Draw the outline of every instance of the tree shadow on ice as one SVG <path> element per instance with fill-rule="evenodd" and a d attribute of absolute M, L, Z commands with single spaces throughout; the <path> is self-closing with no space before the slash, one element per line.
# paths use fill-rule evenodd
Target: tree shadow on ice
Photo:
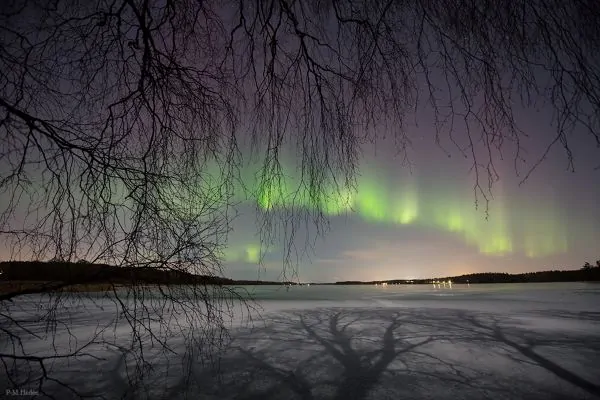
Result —
<path fill-rule="evenodd" d="M 537 310 L 531 314 L 535 317 L 537 316 L 546 317 L 569 320 L 584 322 L 592 322 L 600 324 L 600 312 L 592 311 L 576 311 L 554 310 Z"/>
<path fill-rule="evenodd" d="M 125 353 L 104 363 L 74 365 L 69 369 L 79 371 L 98 371 L 94 379 L 95 391 L 104 398 L 274 400 L 283 399 L 351 399 L 358 400 L 411 398 L 462 399 L 571 399 L 600 398 L 597 378 L 600 374 L 600 332 L 598 324 L 591 323 L 588 331 L 569 329 L 570 317 L 557 313 L 557 329 L 545 329 L 518 318 L 489 313 L 447 309 L 383 308 L 378 309 L 328 308 L 266 315 L 263 323 L 231 331 L 232 341 L 220 360 L 218 368 L 203 367 L 194 360 L 194 348 L 183 348 L 171 355 L 168 364 L 157 358 L 150 373 L 135 387 L 127 387 Z M 56 387 L 56 398 L 72 398 Z"/>
<path fill-rule="evenodd" d="M 285 359 L 278 360 L 278 355 L 244 349 L 241 345 L 237 349 L 256 369 L 279 380 L 282 384 L 269 387 L 266 391 L 251 392 L 241 396 L 246 399 L 263 398 L 267 395 L 283 396 L 280 389 L 284 389 L 302 399 L 312 399 L 314 390 L 325 389 L 334 399 L 363 399 L 376 386 L 381 376 L 399 356 L 432 341 L 433 337 L 416 334 L 409 337 L 398 337 L 393 333 L 401 326 L 401 319 L 396 315 L 389 315 L 381 340 L 370 337 L 361 337 L 356 324 L 374 319 L 357 316 L 341 311 L 333 311 L 320 315 L 295 314 L 293 318 L 287 321 L 278 318 L 275 322 L 279 327 L 270 327 L 269 338 L 284 335 L 271 351 L 277 352 L 284 357 L 287 351 L 290 360 L 298 360 L 297 365 L 283 366 L 289 361 Z M 291 337 L 288 329 L 293 329 L 301 337 Z M 287 332 L 281 331 L 281 327 L 286 327 Z M 362 338 L 366 343 L 360 343 Z"/>
<path fill-rule="evenodd" d="M 600 391 L 593 378 L 600 373 L 600 341 L 597 334 L 568 336 L 561 332 L 541 332 L 518 325 L 516 321 L 487 314 L 453 310 L 393 309 L 366 310 L 346 309 L 322 309 L 274 316 L 263 327 L 237 332 L 235 341 L 221 364 L 220 384 L 205 386 L 204 394 L 220 398 L 247 400 L 296 398 L 301 399 L 367 399 L 428 397 L 443 398 L 502 398 L 511 399 L 525 396 L 529 398 L 599 398 Z M 581 357 L 588 361 L 586 371 L 577 368 Z M 201 381 L 208 382 L 211 378 L 205 374 Z"/>
<path fill-rule="evenodd" d="M 561 334 L 560 329 L 556 326 L 553 333 L 542 334 L 537 331 L 504 326 L 499 316 L 491 315 L 478 316 L 471 313 L 460 311 L 457 319 L 452 323 L 459 329 L 466 325 L 478 335 L 476 339 L 498 344 L 509 350 L 507 357 L 519 363 L 529 363 L 544 369 L 562 381 L 567 382 L 592 396 L 600 398 L 600 385 L 596 384 L 600 371 L 596 368 L 595 378 L 588 379 L 562 365 L 560 361 L 565 362 L 565 358 L 570 358 L 574 355 L 587 354 L 586 360 L 576 360 L 580 362 L 587 361 L 590 367 L 597 364 L 600 360 L 600 338 L 598 330 L 585 334 L 567 335 Z M 597 321 L 598 319 L 590 318 L 590 314 L 585 314 L 585 318 L 581 318 L 581 313 L 571 313 L 562 311 L 553 316 L 563 319 Z M 543 356 L 544 350 L 552 349 L 555 354 L 564 358 Z M 547 317 L 552 314 L 544 312 L 543 316 Z"/>

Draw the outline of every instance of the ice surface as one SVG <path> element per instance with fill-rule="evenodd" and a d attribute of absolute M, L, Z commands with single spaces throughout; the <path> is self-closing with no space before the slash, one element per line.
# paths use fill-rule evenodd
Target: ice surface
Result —
<path fill-rule="evenodd" d="M 131 329 L 118 305 L 108 299 L 67 299 L 56 309 L 65 325 L 57 326 L 55 334 L 45 334 L 48 327 L 36 322 L 49 306 L 35 297 L 17 299 L 13 305 L 3 305 L 2 312 L 24 321 L 21 327 L 11 326 L 12 331 L 26 328 L 40 337 L 34 340 L 30 334 L 22 346 L 30 356 L 64 354 L 94 339 L 81 357 L 57 359 L 46 368 L 49 379 L 44 381 L 43 391 L 60 399 L 75 398 L 75 392 L 112 398 L 269 399 L 525 399 L 573 399 L 600 398 L 600 284 L 564 284 L 454 285 L 452 289 L 434 289 L 428 286 L 298 286 L 289 291 L 276 287 L 246 288 L 258 309 L 249 314 L 238 302 L 229 321 L 230 335 L 216 363 L 200 363 L 198 346 L 211 347 L 205 339 L 192 340 L 190 326 L 182 314 L 169 321 L 178 328 L 164 332 L 164 326 L 150 320 L 146 323 L 155 331 L 163 329 L 157 337 L 167 339 L 168 352 L 142 328 L 138 344 L 143 344 L 143 363 L 131 340 Z M 21 388 L 35 390 L 39 372 L 34 363 L 9 366 L 10 376 L 0 376 L 0 394 L 15 387 L 9 378 L 27 382 Z M 6 334 L 2 339 L 0 352 L 7 355 L 14 351 Z M 177 309 L 162 308 L 162 313 L 172 315 Z M 3 317 L 2 328 L 9 327 L 8 320 Z"/>

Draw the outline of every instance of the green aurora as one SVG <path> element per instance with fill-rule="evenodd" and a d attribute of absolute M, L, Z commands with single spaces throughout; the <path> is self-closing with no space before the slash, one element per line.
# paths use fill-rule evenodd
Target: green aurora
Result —
<path fill-rule="evenodd" d="M 452 237 L 474 247 L 480 254 L 495 256 L 521 254 L 531 258 L 545 257 L 565 253 L 568 249 L 566 225 L 554 207 L 543 202 L 532 207 L 528 201 L 509 199 L 503 195 L 503 185 L 497 185 L 486 216 L 485 206 L 476 207 L 472 184 L 466 179 L 463 185 L 424 181 L 416 174 L 404 173 L 392 176 L 372 165 L 364 164 L 354 188 L 345 188 L 330 184 L 319 194 L 312 193 L 303 186 L 296 171 L 284 165 L 277 174 L 267 175 L 257 173 L 262 169 L 257 166 L 244 168 L 240 181 L 233 190 L 233 201 L 238 204 L 253 204 L 262 212 L 268 213 L 283 209 L 318 211 L 331 218 L 342 216 L 355 216 L 370 224 L 393 226 L 399 229 L 418 227 L 446 233 Z M 172 204 L 178 204 L 176 208 L 192 215 L 200 209 L 201 199 L 218 199 L 223 181 L 218 169 L 211 166 L 196 191 L 172 189 Z M 225 261 L 240 261 L 256 264 L 262 257 L 260 242 L 256 240 L 247 240 L 244 244 L 231 243 L 224 253 Z"/>

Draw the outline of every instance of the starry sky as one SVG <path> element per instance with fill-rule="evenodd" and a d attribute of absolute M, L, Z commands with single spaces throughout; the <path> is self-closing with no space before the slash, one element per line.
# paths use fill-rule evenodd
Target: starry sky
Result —
<path fill-rule="evenodd" d="M 326 186 L 324 196 L 314 201 L 300 185 L 299 161 L 293 143 L 280 154 L 281 175 L 275 184 L 260 182 L 260 162 L 250 157 L 243 128 L 238 132 L 243 160 L 233 196 L 237 212 L 227 244 L 222 253 L 225 275 L 232 278 L 273 280 L 281 277 L 283 261 L 291 248 L 298 278 L 303 281 L 369 280 L 422 278 L 491 271 L 512 273 L 560 268 L 576 268 L 600 258 L 600 166 L 596 139 L 582 128 L 568 129 L 569 148 L 573 155 L 572 169 L 564 147 L 555 141 L 557 116 L 545 97 L 526 102 L 528 106 L 514 105 L 511 116 L 522 131 L 519 147 L 507 140 L 500 149 L 488 153 L 484 136 L 473 143 L 473 151 L 461 152 L 469 143 L 469 135 L 478 139 L 477 124 L 466 126 L 457 121 L 452 127 L 452 138 L 446 134 L 436 141 L 436 124 L 433 110 L 424 102 L 413 110 L 404 110 L 402 122 L 410 146 L 402 152 L 390 136 L 359 143 L 361 153 L 358 161 L 355 188 Z M 295 224 L 295 235 L 290 238 L 283 231 L 267 244 L 257 233 L 266 219 L 301 212 L 318 213 L 326 217 L 327 230 L 318 233 L 315 224 Z M 209 186 L 221 182 L 216 168 L 208 163 L 203 180 Z M 289 34 L 270 44 L 283 46 L 280 51 L 294 49 L 298 39 Z M 278 95 L 292 105 L 306 101 L 301 94 L 280 91 Z M 476 81 L 471 89 L 474 109 L 486 94 Z M 488 191 L 488 161 L 493 164 L 497 178 Z M 270 107 L 276 121 L 283 116 L 285 101 L 281 100 L 279 110 Z M 286 57 L 278 59 L 282 76 L 287 76 Z M 440 75 L 427 76 L 444 89 L 445 82 Z M 10 249 L 5 246 L 0 250 L 0 259 L 10 258 Z M 435 55 L 440 51 L 435 42 L 424 50 Z M 591 123 L 597 128 L 597 110 L 588 110 L 586 114 L 596 121 Z M 241 115 L 239 125 L 250 124 L 253 117 Z M 254 59 L 259 76 L 269 59 L 266 54 L 263 67 Z M 349 46 L 348 59 L 354 57 L 360 48 Z M 335 38 L 334 25 L 321 34 Z M 469 34 L 455 38 L 468 47 Z M 222 13 L 232 19 L 229 23 L 232 28 L 237 22 L 225 8 Z M 406 40 L 408 49 L 416 45 L 413 35 Z M 472 169 L 474 161 L 482 164 L 477 176 Z M 507 34 L 497 39 L 506 45 L 511 38 Z M 542 74 L 533 80 L 543 82 L 549 77 Z M 214 39 L 214 48 L 226 47 Z M 235 64 L 233 68 L 247 68 L 245 63 Z M 444 93 L 448 102 L 456 93 Z M 2 192 L 0 201 L 7 202 L 7 194 Z M 584 101 L 575 105 L 585 107 L 590 105 Z M 464 79 L 477 75 L 471 70 Z M 412 107 L 410 99 L 405 99 L 407 108 Z M 480 191 L 473 188 L 479 181 Z M 237 44 L 243 51 L 243 40 Z M 343 96 L 343 90 L 332 95 Z M 408 14 L 404 18 L 417 21 Z"/>
<path fill-rule="evenodd" d="M 553 147 L 542 162 L 524 182 L 524 178 L 555 136 L 550 110 L 529 110 L 523 109 L 518 121 L 528 137 L 521 143 L 523 160 L 514 162 L 516 147 L 504 146 L 503 153 L 494 155 L 493 161 L 499 177 L 488 193 L 485 170 L 480 178 L 489 202 L 474 190 L 475 178 L 470 157 L 465 157 L 447 140 L 435 143 L 432 125 L 418 119 L 408 130 L 411 146 L 405 158 L 388 139 L 364 146 L 355 190 L 333 190 L 318 206 L 329 222 L 329 230 L 314 241 L 314 228 L 301 228 L 294 241 L 299 250 L 297 277 L 304 281 L 367 280 L 445 276 L 479 272 L 505 272 L 514 273 L 561 268 L 578 268 L 586 261 L 599 259 L 600 227 L 600 175 L 594 142 L 586 133 L 574 131 L 570 144 L 574 157 L 574 170 L 570 169 L 565 151 L 559 144 Z M 297 193 L 293 160 L 283 161 L 283 177 L 276 188 L 261 188 L 249 167 L 242 179 L 251 187 L 250 195 L 240 199 L 240 216 L 235 220 L 226 253 L 226 275 L 240 279 L 277 279 L 281 275 L 284 244 L 261 246 L 257 231 L 257 213 L 276 213 L 292 208 L 314 208 Z"/>
<path fill-rule="evenodd" d="M 507 140 L 498 151 L 487 152 L 484 136 L 480 138 L 477 123 L 461 124 L 460 118 L 452 119 L 451 135 L 446 131 L 436 142 L 437 123 L 432 106 L 422 99 L 415 99 L 415 108 L 406 110 L 401 122 L 410 144 L 405 154 L 383 132 L 376 143 L 362 143 L 355 191 L 330 189 L 330 195 L 314 204 L 298 186 L 298 161 L 294 155 L 281 157 L 283 178 L 271 187 L 258 184 L 249 165 L 242 179 L 252 190 L 240 199 L 240 217 L 234 222 L 226 257 L 226 274 L 236 278 L 276 279 L 280 276 L 286 245 L 298 249 L 298 279 L 305 281 L 367 280 L 403 278 L 422 278 L 491 271 L 512 273 L 560 268 L 579 268 L 586 261 L 595 262 L 600 256 L 600 166 L 596 139 L 584 129 L 565 127 L 574 162 L 571 167 L 565 149 L 556 140 L 559 116 L 549 100 L 552 90 L 544 86 L 550 77 L 549 70 L 538 69 L 533 75 L 541 90 L 525 102 L 516 84 L 513 93 L 502 93 L 511 98 L 511 114 L 521 131 L 519 146 Z M 256 214 L 282 213 L 297 208 L 317 209 L 327 216 L 329 230 L 322 236 L 315 236 L 314 227 L 300 228 L 291 242 L 262 245 L 255 234 L 262 220 Z M 453 83 L 446 85 L 443 72 L 435 66 L 429 78 L 439 90 L 435 96 L 456 115 L 464 114 Z M 489 107 L 481 102 L 495 97 L 479 87 L 471 100 L 474 109 Z M 486 167 L 492 163 L 498 178 L 488 193 Z M 429 91 L 422 80 L 414 83 L 421 96 L 426 97 Z M 472 169 L 474 158 L 480 163 L 479 180 Z M 440 48 L 428 48 L 432 64 Z M 473 190 L 477 180 L 489 199 L 487 203 L 481 191 Z M 461 152 L 470 144 L 469 137 L 475 138 L 472 151 Z M 585 103 L 587 115 L 598 115 Z M 501 126 L 494 134 L 503 135 Z"/>
<path fill-rule="evenodd" d="M 222 252 L 225 276 L 236 279 L 281 280 L 285 256 L 291 248 L 293 269 L 286 271 L 286 278 L 315 282 L 425 278 L 457 275 L 480 272 L 502 272 L 515 273 L 553 269 L 573 269 L 600 258 L 600 171 L 594 139 L 587 132 L 576 130 L 569 136 L 574 162 L 572 171 L 564 148 L 557 143 L 524 182 L 525 176 L 541 157 L 556 135 L 551 109 L 520 109 L 517 122 L 527 136 L 520 142 L 522 159 L 515 162 L 516 146 L 508 144 L 491 156 L 499 178 L 488 191 L 486 169 L 480 169 L 481 192 L 473 189 L 476 179 L 471 155 L 463 155 L 446 135 L 437 144 L 430 111 L 425 108 L 419 113 L 405 118 L 410 147 L 403 154 L 390 137 L 362 144 L 355 188 L 325 187 L 325 195 L 318 201 L 311 200 L 299 184 L 298 161 L 292 148 L 281 154 L 281 178 L 271 185 L 260 184 L 261 160 L 248 157 L 242 166 L 233 197 L 236 211 L 227 243 Z M 327 228 L 319 233 L 312 222 L 297 221 L 293 240 L 277 229 L 272 243 L 263 242 L 258 233 L 266 217 L 274 216 L 276 221 L 286 220 L 281 215 L 322 212 Z M 208 185 L 220 185 L 219 169 L 209 163 L 202 179 Z M 454 140 L 460 144 L 468 139 L 460 127 L 455 127 Z M 4 243 L 2 259 L 12 258 L 10 249 Z M 485 154 L 485 148 L 480 148 L 478 154 Z"/>

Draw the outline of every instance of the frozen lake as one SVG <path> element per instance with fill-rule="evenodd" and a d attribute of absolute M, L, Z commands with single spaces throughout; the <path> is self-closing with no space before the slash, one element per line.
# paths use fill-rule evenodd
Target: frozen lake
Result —
<path fill-rule="evenodd" d="M 111 299 L 64 299 L 61 318 L 66 324 L 57 326 L 55 335 L 44 335 L 48 328 L 38 320 L 45 312 L 44 299 L 33 297 L 19 299 L 10 305 L 2 305 L 2 313 L 17 316 L 22 326 L 10 325 L 3 315 L 2 327 L 29 330 L 40 337 L 28 339 L 23 346 L 31 357 L 67 353 L 78 347 L 86 346 L 76 359 L 55 359 L 46 366 L 49 379 L 44 385 L 45 392 L 60 399 L 77 397 L 74 392 L 108 398 L 273 399 L 392 399 L 409 398 L 452 399 L 600 399 L 600 285 L 581 283 L 538 284 L 454 285 L 452 289 L 435 289 L 431 286 L 299 286 L 287 291 L 285 287 L 245 287 L 257 308 L 249 314 L 236 301 L 227 319 L 230 335 L 217 363 L 199 363 L 197 346 L 210 346 L 209 337 L 179 335 L 186 330 L 185 315 L 148 296 L 144 304 L 156 307 L 151 312 L 169 317 L 169 324 L 178 328 L 171 331 L 161 326 L 155 338 L 141 335 L 138 342 L 131 342 L 131 330 Z M 8 377 L 22 383 L 20 387 L 36 392 L 40 370 L 30 363 L 8 366 L 12 374 L 0 376 L 0 391 L 14 388 Z M 144 374 L 133 368 L 140 364 L 139 351 L 127 343 L 144 343 Z M 3 335 L 0 353 L 15 354 L 9 336 Z M 157 342 L 166 337 L 169 352 Z"/>

